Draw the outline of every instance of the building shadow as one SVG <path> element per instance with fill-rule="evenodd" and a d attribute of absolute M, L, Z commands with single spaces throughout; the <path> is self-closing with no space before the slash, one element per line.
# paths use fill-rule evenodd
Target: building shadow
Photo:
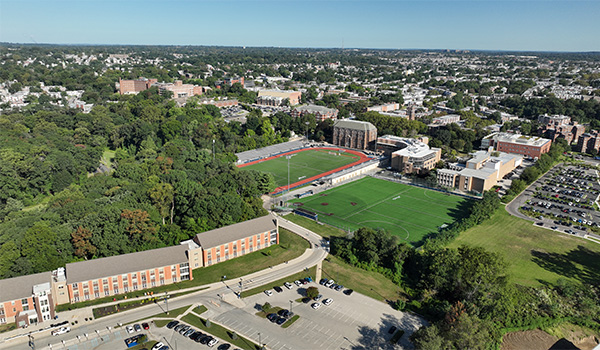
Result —
<path fill-rule="evenodd" d="M 533 250 L 531 251 L 532 261 L 547 270 L 568 278 L 575 279 L 583 283 L 590 284 L 594 284 L 600 282 L 600 252 L 593 251 L 583 246 L 579 245 L 577 248 L 565 253 L 550 253 Z"/>

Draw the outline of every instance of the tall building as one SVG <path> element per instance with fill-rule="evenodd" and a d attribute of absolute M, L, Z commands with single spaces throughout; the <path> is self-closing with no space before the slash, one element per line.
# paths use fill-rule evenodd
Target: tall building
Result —
<path fill-rule="evenodd" d="M 343 147 L 361 149 L 374 149 L 375 143 L 377 139 L 377 128 L 370 123 L 364 121 L 348 120 L 337 120 L 333 127 L 333 144 Z"/>
<path fill-rule="evenodd" d="M 570 117 L 562 115 L 555 115 L 551 116 L 545 115 L 538 116 L 538 122 L 540 125 L 539 133 L 555 142 L 559 138 L 565 139 L 569 144 L 578 142 L 579 137 L 586 131 L 584 126 L 572 121 Z"/>
<path fill-rule="evenodd" d="M 577 147 L 577 151 L 584 153 L 590 153 L 593 149 L 597 152 L 600 151 L 600 136 L 598 131 L 594 130 L 588 133 L 585 133 L 579 137 Z"/>
<path fill-rule="evenodd" d="M 51 287 L 51 272 L 41 273 L 0 280 L 0 324 L 11 323 L 15 322 L 18 327 L 22 327 L 28 325 L 50 320 L 54 318 L 54 304 Z"/>
<path fill-rule="evenodd" d="M 173 93 L 173 98 L 186 98 L 197 95 L 202 95 L 203 90 L 201 86 L 198 86 L 190 84 L 183 84 L 181 80 L 178 80 L 173 83 L 158 83 L 154 84 L 158 87 L 161 94 L 165 91 L 169 91 Z"/>

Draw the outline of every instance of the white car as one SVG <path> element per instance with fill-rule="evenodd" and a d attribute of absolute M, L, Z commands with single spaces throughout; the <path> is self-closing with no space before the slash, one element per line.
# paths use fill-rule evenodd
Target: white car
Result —
<path fill-rule="evenodd" d="M 268 297 L 269 295 L 269 297 L 273 295 L 273 292 L 270 290 L 265 290 L 264 292 Z"/>
<path fill-rule="evenodd" d="M 294 283 L 298 286 L 301 286 L 302 284 L 303 283 L 298 280 L 297 279 Z"/>
<path fill-rule="evenodd" d="M 326 298 L 328 299 L 323 300 L 323 304 L 327 306 L 331 304 L 334 301 L 330 298 Z"/>
<path fill-rule="evenodd" d="M 284 285 L 287 289 L 292 289 L 293 285 L 291 283 L 287 282 L 285 282 Z"/>
<path fill-rule="evenodd" d="M 328 281 L 327 282 L 325 285 L 325 287 L 329 288 L 330 287 L 334 284 L 335 284 L 335 281 L 332 279 Z"/>
<path fill-rule="evenodd" d="M 209 341 L 207 345 L 210 347 L 211 347 L 218 343 L 218 339 L 214 338 L 213 339 Z"/>
<path fill-rule="evenodd" d="M 321 307 L 321 303 L 317 302 L 316 302 L 312 304 L 311 307 L 316 310 L 320 308 Z"/>
<path fill-rule="evenodd" d="M 131 326 L 127 326 L 126 329 L 127 333 L 132 333 L 134 332 L 134 328 Z"/>
<path fill-rule="evenodd" d="M 54 336 L 56 336 L 68 333 L 69 331 L 70 333 L 70 327 L 62 327 L 58 329 L 53 331 L 52 334 Z"/>
<path fill-rule="evenodd" d="M 161 342 L 159 342 L 155 344 L 151 349 L 152 350 L 157 350 L 164 346 L 165 345 Z"/>

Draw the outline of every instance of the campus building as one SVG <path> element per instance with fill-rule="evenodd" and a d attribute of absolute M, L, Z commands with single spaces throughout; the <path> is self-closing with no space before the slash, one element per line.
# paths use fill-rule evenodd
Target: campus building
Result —
<path fill-rule="evenodd" d="M 270 106 L 280 106 L 284 104 L 286 100 L 289 100 L 289 105 L 292 106 L 299 104 L 301 96 L 301 92 L 297 91 L 275 90 L 260 90 L 258 93 L 257 104 L 261 105 Z"/>
<path fill-rule="evenodd" d="M 192 279 L 192 269 L 211 265 L 253 252 L 279 243 L 278 223 L 274 216 L 268 215 L 262 217 L 198 234 L 192 239 L 175 246 L 71 263 L 54 271 L 0 280 L 0 324 L 16 322 L 21 326 L 53 319 L 55 305 L 73 303 L 142 290 Z"/>
<path fill-rule="evenodd" d="M 157 83 L 157 79 L 151 79 L 141 78 L 136 80 L 125 80 L 119 79 L 118 87 L 120 95 L 129 94 L 136 94 L 142 91 L 149 89 L 153 84 Z"/>
<path fill-rule="evenodd" d="M 380 105 L 369 107 L 367 107 L 367 111 L 385 112 L 389 112 L 397 110 L 401 109 L 400 108 L 400 104 L 398 103 L 392 103 L 388 104 Z"/>
<path fill-rule="evenodd" d="M 377 137 L 377 130 L 375 126 L 368 122 L 353 120 L 337 120 L 333 127 L 333 144 L 343 147 L 359 149 L 374 149 L 375 144 Z"/>
<path fill-rule="evenodd" d="M 460 120 L 460 115 L 454 114 L 450 114 L 448 115 L 437 117 L 432 119 L 432 124 L 431 122 L 430 126 L 443 126 L 454 123 L 458 123 Z"/>
<path fill-rule="evenodd" d="M 475 192 L 482 193 L 492 188 L 500 180 L 506 175 L 522 164 L 522 156 L 514 154 L 502 153 L 495 155 L 491 152 L 487 151 L 478 151 L 473 153 L 471 158 L 464 164 L 455 163 L 449 165 L 449 169 L 437 169 L 437 182 L 439 186 L 458 190 L 466 192 Z"/>
<path fill-rule="evenodd" d="M 403 138 L 390 135 L 377 138 L 377 149 L 382 151 L 391 155 L 391 167 L 395 170 L 407 173 L 421 173 L 433 169 L 441 158 L 441 148 L 431 148 L 427 145 L 428 137 L 418 139 L 412 138 Z"/>
<path fill-rule="evenodd" d="M 597 153 L 600 149 L 600 136 L 598 131 L 594 130 L 588 133 L 585 133 L 578 139 L 577 148 L 578 151 L 584 153 L 589 153 L 594 149 Z"/>
<path fill-rule="evenodd" d="M 323 121 L 327 119 L 336 119 L 338 114 L 338 109 L 328 108 L 323 106 L 311 105 L 302 105 L 304 106 L 299 106 L 293 109 L 290 113 L 292 117 L 300 117 L 309 114 L 314 115 L 317 122 Z"/>
<path fill-rule="evenodd" d="M 279 235 L 277 219 L 269 214 L 258 218 L 201 233 L 197 235 L 191 240 L 183 242 L 189 251 L 191 262 L 193 268 L 209 266 L 241 256 L 279 243 Z"/>
<path fill-rule="evenodd" d="M 187 247 L 179 245 L 177 246 L 156 249 L 72 263 L 66 264 L 66 276 L 69 301 L 73 303 L 140 290 L 192 279 L 187 254 Z"/>
<path fill-rule="evenodd" d="M 527 157 L 534 158 L 538 158 L 543 154 L 549 152 L 552 142 L 552 140 L 539 137 L 507 133 L 492 133 L 482 139 L 481 146 L 482 149 L 487 149 L 491 147 L 498 151 L 508 153 L 520 154 Z"/>
<path fill-rule="evenodd" d="M 243 87 L 245 85 L 245 81 L 244 77 L 241 77 L 237 76 L 235 77 L 227 77 L 222 80 L 220 80 L 216 82 L 215 83 L 216 88 L 220 89 L 222 86 L 226 85 L 231 86 L 236 83 L 240 83 Z"/>
<path fill-rule="evenodd" d="M 55 315 L 54 310 L 55 304 L 52 297 L 50 271 L 41 273 L 0 280 L 0 324 L 13 323 L 14 321 L 19 328 L 28 325 L 53 319 Z"/>
<path fill-rule="evenodd" d="M 554 141 L 559 138 L 565 139 L 569 144 L 573 143 L 577 143 L 580 136 L 585 133 L 585 128 L 584 126 L 572 121 L 570 117 L 562 115 L 556 115 L 550 116 L 546 115 L 538 116 L 538 122 L 540 125 L 539 131 L 541 135 Z"/>
<path fill-rule="evenodd" d="M 153 84 L 158 87 L 161 94 L 165 92 L 165 91 L 169 91 L 173 93 L 173 98 L 177 99 L 182 98 L 186 98 L 197 95 L 202 95 L 203 91 L 203 87 L 190 84 L 183 84 L 181 80 L 178 80 L 173 83 L 159 83 Z"/>

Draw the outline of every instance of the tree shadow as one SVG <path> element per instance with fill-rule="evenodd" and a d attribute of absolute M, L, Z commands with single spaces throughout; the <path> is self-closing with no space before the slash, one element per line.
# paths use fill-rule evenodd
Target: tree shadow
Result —
<path fill-rule="evenodd" d="M 456 221 L 468 216 L 472 206 L 475 204 L 475 200 L 462 199 L 458 204 L 456 207 L 452 207 L 448 208 L 447 215 L 449 216 Z"/>
<path fill-rule="evenodd" d="M 579 245 L 577 248 L 563 254 L 542 252 L 534 250 L 531 251 L 533 261 L 541 267 L 547 270 L 568 278 L 572 278 L 587 284 L 594 284 L 600 282 L 600 252 L 593 251 L 583 246 Z"/>
<path fill-rule="evenodd" d="M 413 344 L 409 341 L 409 337 L 418 329 L 426 324 L 426 321 L 405 312 L 404 316 L 389 314 L 384 314 L 380 320 L 376 327 L 361 326 L 358 329 L 360 336 L 357 340 L 351 340 L 345 337 L 341 349 L 361 350 L 368 349 L 397 349 L 399 344 L 402 349 L 414 349 Z M 397 343 L 390 343 L 395 333 L 403 330 L 404 333 Z M 391 327 L 396 327 L 397 331 L 390 333 Z"/>

